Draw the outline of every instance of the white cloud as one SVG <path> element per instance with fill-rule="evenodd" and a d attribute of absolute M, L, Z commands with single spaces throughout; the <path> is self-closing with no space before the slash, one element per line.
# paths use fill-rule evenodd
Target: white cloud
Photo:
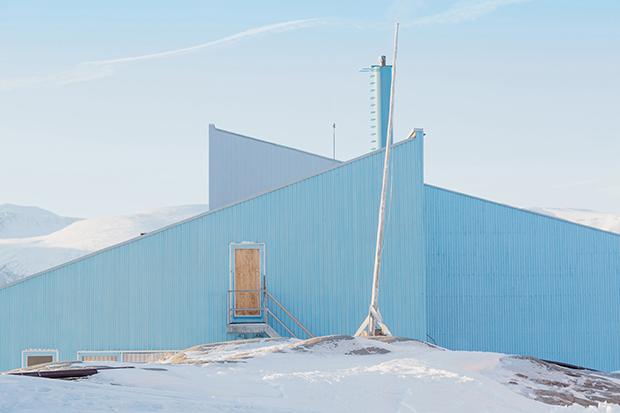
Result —
<path fill-rule="evenodd" d="M 83 62 L 70 69 L 56 74 L 6 79 L 0 79 L 0 90 L 11 90 L 26 87 L 55 84 L 60 85 L 82 82 L 98 79 L 112 75 L 119 65 L 146 60 L 164 59 L 176 56 L 193 53 L 210 48 L 226 46 L 251 38 L 270 33 L 278 33 L 316 26 L 325 23 L 325 19 L 309 19 L 297 20 L 262 26 L 250 29 L 222 38 L 208 42 L 184 48 L 142 55 L 121 58 Z"/>

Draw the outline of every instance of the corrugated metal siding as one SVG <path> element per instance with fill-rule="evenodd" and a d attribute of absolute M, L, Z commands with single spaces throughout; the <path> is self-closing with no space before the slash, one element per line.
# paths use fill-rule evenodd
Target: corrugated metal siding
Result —
<path fill-rule="evenodd" d="M 265 243 L 267 284 L 276 297 L 315 334 L 353 333 L 366 314 L 370 298 L 371 278 L 383 153 L 377 152 L 321 174 L 245 202 L 215 211 L 98 253 L 0 290 L 0 370 L 20 366 L 20 351 L 27 348 L 52 348 L 60 350 L 60 359 L 74 359 L 78 350 L 121 350 L 185 348 L 193 344 L 226 340 L 227 291 L 229 284 L 229 242 L 252 241 Z M 388 217 L 380 303 L 383 316 L 395 334 L 417 338 L 426 338 L 423 213 L 424 191 L 422 180 L 422 142 L 421 138 L 395 146 L 393 154 L 393 193 Z"/>
<path fill-rule="evenodd" d="M 620 370 L 620 236 L 426 185 L 426 205 L 427 293 L 428 334 L 440 345 L 453 349 L 492 351 L 531 355 L 606 370 Z"/>
<path fill-rule="evenodd" d="M 214 125 L 210 125 L 209 130 L 209 205 L 212 210 L 258 195 L 316 174 L 339 165 L 339 161 L 291 148 L 217 129 Z"/>

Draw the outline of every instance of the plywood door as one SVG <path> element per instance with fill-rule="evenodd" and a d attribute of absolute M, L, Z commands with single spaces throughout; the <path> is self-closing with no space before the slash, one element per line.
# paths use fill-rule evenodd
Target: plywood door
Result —
<path fill-rule="evenodd" d="M 261 308 L 261 294 L 260 290 L 261 286 L 260 277 L 261 277 L 260 264 L 260 249 L 239 248 L 235 250 L 234 288 L 235 290 L 235 316 L 260 316 Z"/>

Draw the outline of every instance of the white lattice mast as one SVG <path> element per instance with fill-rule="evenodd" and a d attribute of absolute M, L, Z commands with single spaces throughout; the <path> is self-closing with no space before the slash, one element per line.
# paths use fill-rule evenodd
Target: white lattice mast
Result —
<path fill-rule="evenodd" d="M 395 83 L 398 41 L 399 23 L 395 23 L 395 27 L 393 53 L 392 68 L 392 74 L 390 94 L 387 137 L 386 142 L 382 183 L 378 222 L 376 244 L 376 250 L 373 273 L 373 280 L 371 298 L 368 315 L 358 329 L 355 335 L 360 336 L 391 335 L 389 328 L 383 321 L 378 305 L 379 281 L 382 255 L 385 224 L 385 216 L 387 193 L 389 181 L 389 170 L 393 131 Z"/>

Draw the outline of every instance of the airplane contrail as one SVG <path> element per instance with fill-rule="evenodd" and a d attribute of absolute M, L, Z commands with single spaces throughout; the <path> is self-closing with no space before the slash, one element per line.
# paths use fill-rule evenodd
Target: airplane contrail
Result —
<path fill-rule="evenodd" d="M 277 23 L 253 28 L 243 31 L 215 40 L 188 47 L 160 52 L 120 58 L 82 62 L 67 70 L 56 74 L 8 79 L 0 79 L 0 90 L 9 90 L 31 86 L 51 84 L 61 85 L 88 81 L 109 76 L 115 72 L 115 66 L 122 64 L 147 60 L 162 59 L 175 56 L 193 53 L 201 50 L 233 44 L 243 40 L 270 33 L 278 33 L 312 27 L 326 23 L 327 19 L 311 18 Z"/>
<path fill-rule="evenodd" d="M 369 28 L 381 28 L 382 24 L 370 24 L 362 22 L 320 18 L 310 18 L 277 23 L 253 28 L 215 40 L 183 48 L 141 55 L 111 59 L 82 62 L 69 69 L 59 73 L 47 75 L 4 79 L 0 79 L 0 91 L 10 90 L 41 85 L 63 85 L 94 80 L 114 75 L 117 66 L 127 63 L 165 58 L 192 53 L 211 48 L 233 44 L 243 40 L 270 33 L 277 33 L 301 29 L 336 22 L 343 26 L 348 26 L 360 29 Z M 458 1 L 445 11 L 432 15 L 421 17 L 411 21 L 402 21 L 402 27 L 445 24 L 456 24 L 466 21 L 471 21 L 493 12 L 502 7 L 510 5 L 529 2 L 534 0 L 469 0 L 467 1 Z"/>
<path fill-rule="evenodd" d="M 250 29 L 216 40 L 184 48 L 155 53 L 123 58 L 86 62 L 83 64 L 104 65 L 110 65 L 122 63 L 163 58 L 185 54 L 192 53 L 199 50 L 235 43 L 247 38 L 254 37 L 267 33 L 276 33 L 300 29 L 314 26 L 325 23 L 325 19 L 312 18 L 314 19 L 307 19 L 297 20 L 263 26 Z"/>
<path fill-rule="evenodd" d="M 474 0 L 476 1 L 458 2 L 445 11 L 432 15 L 418 18 L 410 22 L 407 22 L 403 25 L 410 26 L 444 24 L 455 24 L 467 21 L 475 20 L 483 16 L 491 13 L 502 7 L 510 5 L 529 2 L 534 0 Z"/>

